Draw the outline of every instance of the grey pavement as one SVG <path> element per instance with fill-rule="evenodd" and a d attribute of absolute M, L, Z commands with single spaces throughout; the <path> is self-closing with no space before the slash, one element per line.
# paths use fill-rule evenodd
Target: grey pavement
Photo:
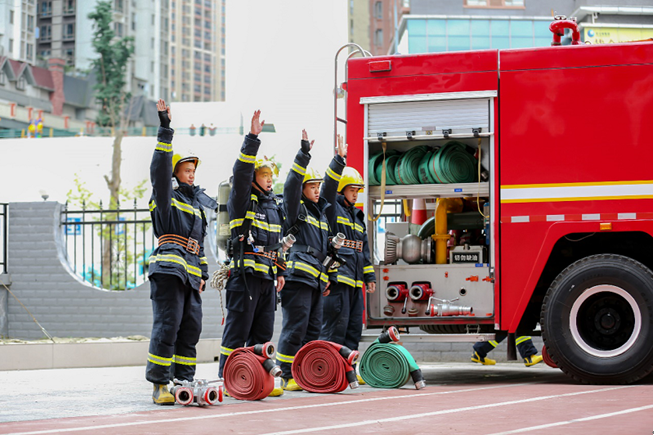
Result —
<path fill-rule="evenodd" d="M 161 410 L 160 406 L 154 405 L 151 400 L 151 385 L 144 378 L 145 366 L 33 370 L 0 371 L 0 385 L 4 386 L 0 401 L 0 423 L 73 417 L 115 415 Z M 482 366 L 471 363 L 419 363 L 425 376 L 428 386 L 461 384 L 496 383 L 541 379 L 549 382 L 574 383 L 559 370 L 550 368 L 544 364 L 528 368 L 517 362 L 499 363 L 495 366 Z M 218 363 L 198 364 L 196 378 L 214 379 L 218 369 Z M 247 406 L 248 402 L 226 397 L 220 406 L 230 405 Z M 265 400 L 281 400 L 298 397 L 306 392 L 286 392 L 282 397 Z M 357 392 L 373 389 L 363 384 Z M 402 388 L 414 389 L 410 382 Z M 349 389 L 339 394 L 346 394 L 356 392 Z"/>

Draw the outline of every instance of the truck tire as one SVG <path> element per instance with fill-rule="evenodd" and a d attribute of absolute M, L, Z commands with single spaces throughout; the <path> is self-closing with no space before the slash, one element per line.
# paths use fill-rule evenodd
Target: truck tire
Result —
<path fill-rule="evenodd" d="M 543 341 L 553 362 L 565 373 L 582 383 L 605 384 L 623 384 L 636 382 L 652 372 L 652 271 L 640 263 L 628 257 L 611 254 L 599 254 L 580 259 L 565 269 L 552 283 L 545 297 L 541 311 L 541 324 L 543 328 Z"/>

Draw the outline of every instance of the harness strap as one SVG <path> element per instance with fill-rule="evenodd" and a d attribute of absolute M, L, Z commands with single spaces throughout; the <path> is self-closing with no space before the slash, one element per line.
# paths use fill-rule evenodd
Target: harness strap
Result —
<path fill-rule="evenodd" d="M 343 247 L 345 247 L 353 249 L 359 252 L 363 252 L 363 241 L 357 241 L 346 239 L 345 239 L 343 243 Z"/>
<path fill-rule="evenodd" d="M 290 252 L 296 252 L 307 253 L 311 255 L 317 259 L 322 263 L 326 257 L 326 254 L 308 245 L 301 245 L 295 244 L 290 248 Z"/>
<path fill-rule="evenodd" d="M 158 238 L 158 245 L 160 246 L 167 243 L 172 243 L 184 247 L 187 251 L 192 253 L 196 255 L 200 255 L 200 246 L 198 241 L 192 238 L 187 238 L 179 235 L 173 234 L 164 234 Z"/>

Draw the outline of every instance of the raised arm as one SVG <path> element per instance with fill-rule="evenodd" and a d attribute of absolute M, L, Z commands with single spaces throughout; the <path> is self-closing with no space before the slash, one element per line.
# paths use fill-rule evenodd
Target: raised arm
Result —
<path fill-rule="evenodd" d="M 328 221 L 333 228 L 335 228 L 336 208 L 334 205 L 336 201 L 336 197 L 342 172 L 345 166 L 345 158 L 347 151 L 347 146 L 343 141 L 343 137 L 338 135 L 337 155 L 332 160 L 327 170 L 326 170 L 323 184 L 321 188 L 321 196 L 329 202 L 333 206 L 326 209 L 326 214 Z"/>
<path fill-rule="evenodd" d="M 248 209 L 251 201 L 252 182 L 254 178 L 254 170 L 256 158 L 261 142 L 258 137 L 262 130 L 265 121 L 260 121 L 261 110 L 258 110 L 254 112 L 251 122 L 250 132 L 245 138 L 241 148 L 240 153 L 233 167 L 233 179 L 229 202 L 234 216 L 230 215 L 231 218 L 244 216 Z"/>
<path fill-rule="evenodd" d="M 167 215 L 170 209 L 172 194 L 172 182 L 171 180 L 173 171 L 172 162 L 173 150 L 172 145 L 172 141 L 174 130 L 170 128 L 170 122 L 172 117 L 170 107 L 166 105 L 164 100 L 160 99 L 157 103 L 158 114 L 160 121 L 160 126 L 158 132 L 157 143 L 153 155 L 150 170 L 150 176 L 153 189 L 153 195 L 156 207 L 159 207 L 163 219 L 167 219 Z"/>
<path fill-rule="evenodd" d="M 311 158 L 310 151 L 313 146 L 313 141 L 309 142 L 307 134 L 303 129 L 302 134 L 301 147 L 296 156 L 286 181 L 284 189 L 284 206 L 286 214 L 286 226 L 289 227 L 295 224 L 299 212 L 302 193 L 302 186 L 307 167 Z"/>

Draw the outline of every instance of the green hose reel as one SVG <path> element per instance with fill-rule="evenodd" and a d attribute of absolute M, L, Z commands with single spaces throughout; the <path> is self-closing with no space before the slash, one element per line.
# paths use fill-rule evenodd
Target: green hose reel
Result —
<path fill-rule="evenodd" d="M 410 378 L 413 378 L 417 389 L 424 388 L 424 382 L 420 369 L 411 354 L 401 345 L 394 343 L 380 343 L 378 338 L 365 352 L 359 363 L 359 367 L 360 375 L 367 384 L 373 387 L 391 389 L 401 387 L 407 383 Z"/>

